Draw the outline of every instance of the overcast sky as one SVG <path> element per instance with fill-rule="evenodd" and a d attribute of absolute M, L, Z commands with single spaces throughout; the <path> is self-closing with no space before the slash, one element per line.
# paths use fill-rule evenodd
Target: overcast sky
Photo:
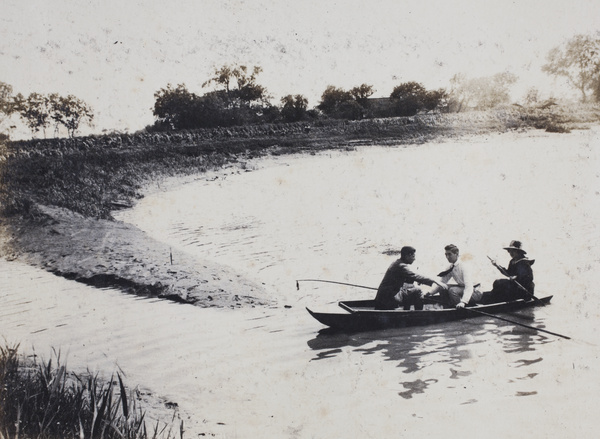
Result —
<path fill-rule="evenodd" d="M 201 94 L 210 91 L 201 87 L 215 69 L 225 64 L 260 65 L 264 71 L 258 78 L 277 102 L 285 94 L 304 94 L 309 100 L 309 107 L 315 106 L 327 85 L 349 88 L 365 83 L 375 86 L 377 96 L 388 96 L 398 83 L 415 80 L 431 89 L 448 86 L 450 77 L 459 72 L 475 77 L 509 71 L 519 76 L 520 82 L 515 88 L 515 100 L 527 87 L 536 86 L 546 95 L 565 93 L 560 84 L 539 71 L 549 50 L 576 34 L 600 31 L 600 1 L 596 0 L 456 0 L 307 1 L 173 0 L 152 1 L 0 0 L 0 80 L 13 86 L 14 92 L 27 95 L 31 92 L 73 94 L 91 104 L 95 114 L 95 133 L 116 130 L 135 131 L 153 122 L 154 93 L 168 84 L 185 83 L 189 91 Z"/>

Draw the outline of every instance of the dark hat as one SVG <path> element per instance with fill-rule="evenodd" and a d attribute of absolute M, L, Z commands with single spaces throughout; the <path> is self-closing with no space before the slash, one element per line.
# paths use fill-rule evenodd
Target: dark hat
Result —
<path fill-rule="evenodd" d="M 522 244 L 520 241 L 514 240 L 512 241 L 511 241 L 509 246 L 508 247 L 504 247 L 505 250 L 515 250 L 521 252 L 522 254 L 526 254 L 527 252 L 521 248 Z"/>

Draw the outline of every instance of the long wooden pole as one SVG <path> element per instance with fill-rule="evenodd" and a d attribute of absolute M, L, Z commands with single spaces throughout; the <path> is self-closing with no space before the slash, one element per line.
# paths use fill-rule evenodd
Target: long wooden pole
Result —
<path fill-rule="evenodd" d="M 537 301 L 543 306 L 547 305 L 532 293 L 530 292 L 523 286 L 517 281 L 511 277 L 505 269 L 497 264 L 493 259 L 488 256 L 487 256 L 490 261 L 504 276 L 508 277 L 510 281 L 511 281 L 521 290 L 527 294 L 527 296 Z"/>
<path fill-rule="evenodd" d="M 528 325 L 512 320 L 501 317 L 496 315 L 473 309 L 468 307 L 464 307 L 463 310 L 474 313 L 494 318 L 537 331 L 546 333 L 567 339 L 571 339 L 570 337 L 543 329 Z M 377 290 L 377 288 L 354 284 L 334 281 L 317 279 L 301 279 L 296 281 L 296 286 L 299 290 L 299 282 L 317 282 L 330 283 L 350 286 L 374 290 Z M 429 298 L 432 302 L 442 303 L 430 297 Z M 542 303 L 544 302 L 532 295 L 536 299 Z"/>
<path fill-rule="evenodd" d="M 296 280 L 296 286 L 299 291 L 299 282 L 319 282 L 337 284 L 350 286 L 368 289 L 373 290 L 377 290 L 377 288 L 366 286 L 348 283 L 333 281 L 328 280 L 312 279 L 299 279 L 301 280 Z"/>
<path fill-rule="evenodd" d="M 560 334 L 543 329 L 528 325 L 512 320 L 482 311 L 473 309 L 468 307 L 464 307 L 463 310 L 474 313 L 490 317 L 504 321 L 538 331 L 548 333 L 560 337 L 567 339 L 571 339 L 570 337 Z M 431 297 L 427 298 L 432 301 L 441 304 L 443 303 Z"/>
<path fill-rule="evenodd" d="M 571 339 L 570 337 L 543 329 L 535 327 L 518 322 L 508 319 L 492 314 L 466 307 L 462 309 L 470 312 L 479 314 L 505 321 L 514 324 L 538 331 L 548 333 L 560 337 L 567 339 Z"/>

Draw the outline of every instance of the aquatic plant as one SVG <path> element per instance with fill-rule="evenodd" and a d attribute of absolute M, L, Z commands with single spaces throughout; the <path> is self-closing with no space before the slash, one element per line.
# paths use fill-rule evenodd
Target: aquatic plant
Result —
<path fill-rule="evenodd" d="M 31 438 L 48 439 L 63 439 L 76 438 L 80 439 L 113 438 L 142 439 L 175 438 L 176 434 L 173 430 L 173 418 L 169 423 L 157 421 L 152 427 L 147 427 L 144 410 L 138 404 L 139 399 L 135 391 L 128 391 L 120 373 L 106 381 L 101 380 L 98 375 L 89 373 L 83 377 L 69 372 L 61 362 L 59 353 L 55 353 L 55 361 L 38 361 L 34 355 L 34 360 L 27 360 L 18 354 L 19 345 L 0 347 L 0 438 L 5 439 Z M 183 422 L 179 431 L 179 437 L 183 438 Z"/>

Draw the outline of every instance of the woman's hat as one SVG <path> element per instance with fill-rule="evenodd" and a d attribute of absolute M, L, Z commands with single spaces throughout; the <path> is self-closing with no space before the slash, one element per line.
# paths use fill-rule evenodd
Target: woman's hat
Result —
<path fill-rule="evenodd" d="M 515 250 L 520 252 L 524 254 L 528 253 L 527 252 L 521 248 L 522 244 L 521 242 L 517 240 L 512 240 L 514 241 L 511 241 L 509 246 L 508 247 L 504 247 L 505 250 Z"/>

